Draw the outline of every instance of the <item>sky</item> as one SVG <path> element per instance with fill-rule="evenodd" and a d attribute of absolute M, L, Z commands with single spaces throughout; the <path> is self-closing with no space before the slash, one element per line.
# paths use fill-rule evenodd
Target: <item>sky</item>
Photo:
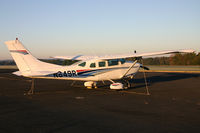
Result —
<path fill-rule="evenodd" d="M 139 53 L 140 53 L 168 50 L 193 49 L 197 52 L 200 52 L 200 0 L 0 0 L 0 60 L 12 59 L 4 42 L 10 40 L 14 40 L 17 36 L 19 39 L 32 54 L 38 58 L 49 58 L 50 56 L 61 55 L 77 55 L 81 54 L 88 55 L 97 55 L 114 54 L 133 53 L 135 49 Z"/>

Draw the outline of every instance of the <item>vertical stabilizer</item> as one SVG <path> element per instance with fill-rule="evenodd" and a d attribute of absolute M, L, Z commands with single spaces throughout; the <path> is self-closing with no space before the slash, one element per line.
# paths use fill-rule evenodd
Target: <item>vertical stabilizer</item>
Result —
<path fill-rule="evenodd" d="M 46 63 L 39 60 L 33 56 L 31 54 L 22 44 L 16 37 L 16 40 L 8 41 L 5 42 L 14 60 L 22 75 L 26 76 L 30 75 L 34 72 L 39 71 L 47 71 L 51 69 L 53 67 L 58 67 L 57 65 Z"/>

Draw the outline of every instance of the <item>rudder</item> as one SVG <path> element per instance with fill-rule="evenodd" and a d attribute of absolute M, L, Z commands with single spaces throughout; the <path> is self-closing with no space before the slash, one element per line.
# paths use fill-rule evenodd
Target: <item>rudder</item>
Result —
<path fill-rule="evenodd" d="M 52 67 L 58 67 L 58 65 L 51 64 L 43 62 L 39 60 L 33 56 L 31 54 L 22 44 L 18 39 L 17 37 L 16 40 L 8 41 L 5 42 L 16 64 L 19 69 L 19 70 L 23 76 L 27 76 L 32 74 L 33 72 L 38 71 L 46 71 L 50 69 Z"/>

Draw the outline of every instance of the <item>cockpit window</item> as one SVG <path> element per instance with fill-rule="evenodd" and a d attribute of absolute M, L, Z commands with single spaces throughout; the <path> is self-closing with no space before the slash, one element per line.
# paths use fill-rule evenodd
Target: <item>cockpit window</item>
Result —
<path fill-rule="evenodd" d="M 91 63 L 90 66 L 92 68 L 96 67 L 96 64 L 95 63 Z"/>
<path fill-rule="evenodd" d="M 121 64 L 124 64 L 126 62 L 125 59 L 121 58 L 123 59 L 120 59 Z"/>
<path fill-rule="evenodd" d="M 77 66 L 81 66 L 84 67 L 86 64 L 86 62 L 82 62 L 84 63 L 81 63 Z"/>
<path fill-rule="evenodd" d="M 99 62 L 99 67 L 105 67 L 105 61 L 103 62 Z"/>
<path fill-rule="evenodd" d="M 118 60 L 116 59 L 111 59 L 113 60 L 108 60 L 108 66 L 111 66 L 118 65 Z"/>

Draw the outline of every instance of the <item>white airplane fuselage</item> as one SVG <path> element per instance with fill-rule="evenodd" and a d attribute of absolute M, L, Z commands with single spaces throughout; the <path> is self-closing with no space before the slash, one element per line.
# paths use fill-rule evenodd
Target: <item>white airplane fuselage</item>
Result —
<path fill-rule="evenodd" d="M 39 76 L 34 76 L 34 78 L 57 79 L 68 80 L 72 80 L 91 81 L 95 81 L 110 80 L 114 80 L 121 79 L 124 75 L 127 70 L 133 63 L 132 61 L 126 61 L 122 64 L 119 60 L 117 65 L 109 66 L 108 65 L 108 61 L 102 61 L 106 63 L 105 66 L 106 67 L 99 67 L 98 64 L 99 61 L 97 59 L 95 62 L 93 61 L 88 61 L 86 62 L 86 66 L 82 67 L 77 64 L 69 66 L 63 66 L 61 69 L 60 67 L 56 69 L 55 67 L 54 69 L 54 73 L 43 76 L 37 75 Z M 131 76 L 136 74 L 139 70 L 141 65 L 140 63 L 136 63 L 125 76 Z M 97 67 L 93 68 L 89 67 L 88 65 L 92 64 L 91 63 L 95 63 Z M 30 76 L 26 75 L 28 76 L 26 77 L 32 77 Z M 80 62 L 79 64 L 81 64 Z"/>

